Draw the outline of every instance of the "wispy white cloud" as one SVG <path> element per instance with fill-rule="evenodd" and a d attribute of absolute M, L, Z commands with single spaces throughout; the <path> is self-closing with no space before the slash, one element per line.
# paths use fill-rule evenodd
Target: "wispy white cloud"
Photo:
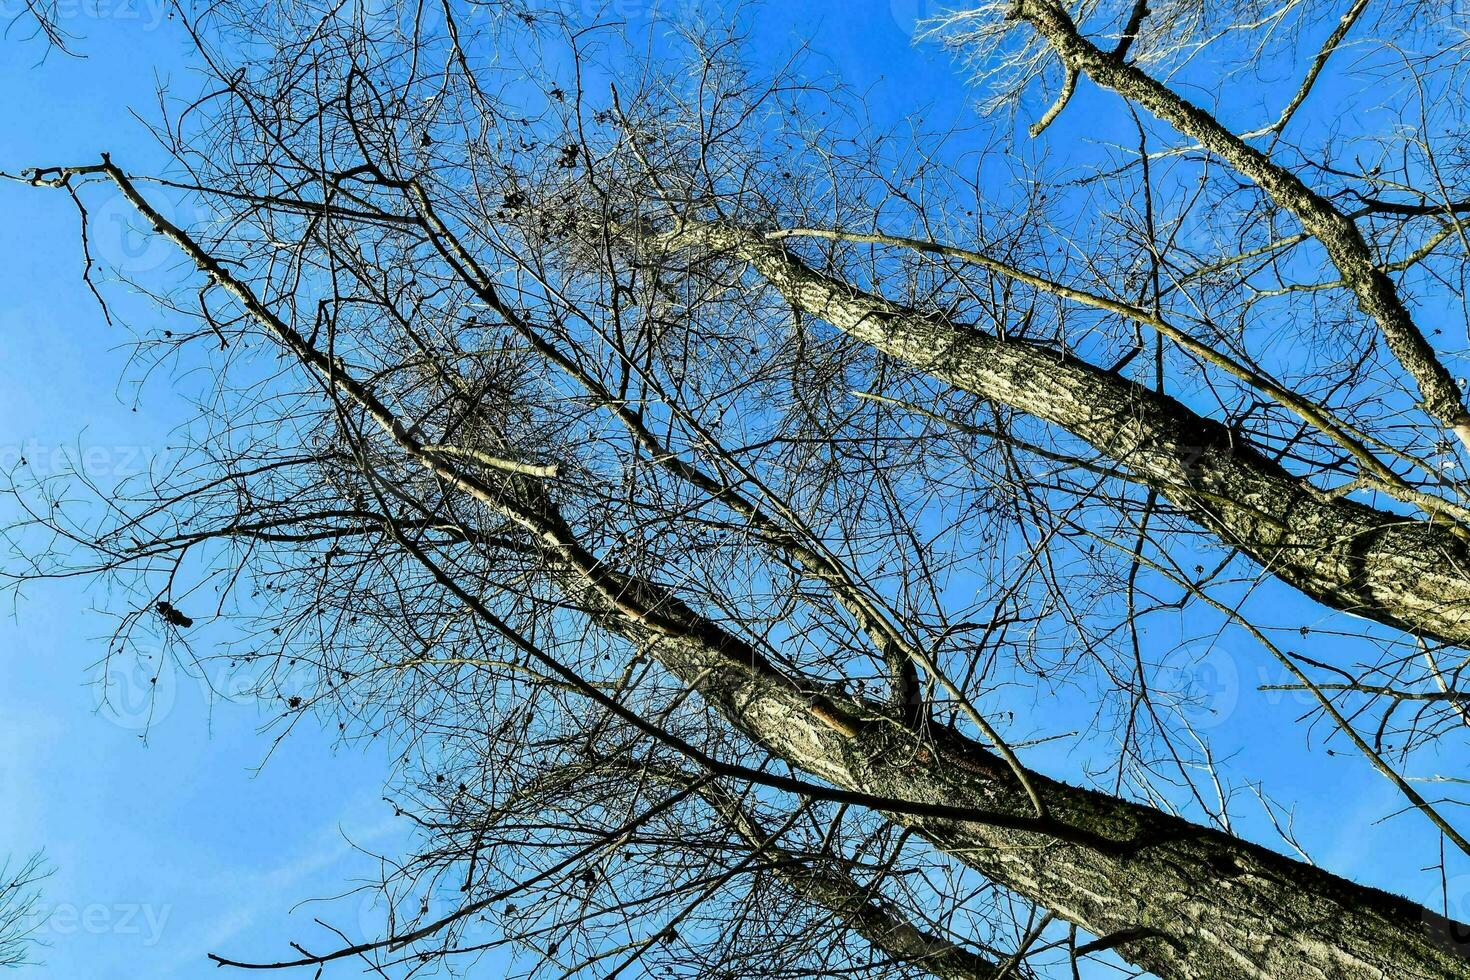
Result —
<path fill-rule="evenodd" d="M 386 815 L 368 818 L 378 800 L 376 795 L 365 793 L 345 804 L 338 815 L 292 849 L 292 855 L 278 864 L 264 867 L 235 866 L 213 876 L 196 888 L 199 892 L 217 898 L 220 913 L 208 921 L 197 934 L 190 935 L 165 968 L 170 973 L 199 965 L 206 952 L 218 952 L 260 923 L 278 924 L 282 930 L 276 938 L 285 943 L 285 913 L 288 903 L 313 900 L 329 893 L 339 894 L 349 877 L 364 870 L 353 866 L 353 857 L 366 859 L 364 852 L 402 832 L 402 822 Z M 320 895 L 310 895 L 313 884 L 323 889 Z"/>

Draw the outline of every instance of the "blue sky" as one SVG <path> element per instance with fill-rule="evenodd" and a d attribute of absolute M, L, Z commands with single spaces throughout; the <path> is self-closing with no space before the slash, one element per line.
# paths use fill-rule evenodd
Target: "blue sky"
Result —
<path fill-rule="evenodd" d="M 371 850 L 393 853 L 402 840 L 381 794 L 387 763 L 380 753 L 336 747 L 331 734 L 302 727 L 273 751 L 255 707 L 208 697 L 202 680 L 170 667 L 160 676 L 152 718 L 142 715 L 146 675 L 114 676 L 104 708 L 96 665 L 111 623 L 96 609 L 105 599 L 75 582 L 31 588 L 0 617 L 0 850 L 23 854 L 43 846 L 57 873 L 44 885 L 41 965 L 23 975 L 64 978 L 187 978 L 216 975 L 203 956 L 212 949 L 250 957 L 283 953 L 288 940 L 329 942 L 309 921 L 322 913 L 354 937 L 374 921 L 374 911 L 353 898 L 324 908 L 298 902 L 337 894 L 376 872 Z M 63 195 L 0 184 L 5 233 L 0 239 L 0 461 L 56 466 L 65 450 L 101 479 L 126 474 L 167 449 L 170 429 L 189 415 L 164 376 L 138 387 L 127 379 L 129 334 L 107 324 L 81 282 L 76 215 Z M 83 59 L 63 57 L 10 37 L 0 58 L 0 169 L 95 160 L 103 149 L 136 170 L 159 158 L 134 113 L 155 119 L 157 84 L 172 77 L 188 86 L 184 42 L 156 0 L 92 0 L 61 5 Z M 1263 652 L 1236 640 L 1210 660 L 1225 716 L 1214 732 L 1238 769 L 1265 779 L 1276 798 L 1297 808 L 1297 828 L 1320 862 L 1341 872 L 1427 901 L 1431 882 L 1417 871 L 1435 860 L 1434 839 L 1414 817 L 1373 824 L 1398 806 L 1388 785 L 1350 752 L 1308 754 L 1297 718 L 1303 706 L 1289 696 L 1256 694 L 1256 684 L 1281 680 Z M 805 37 L 883 122 L 917 109 L 970 121 L 969 96 L 944 53 L 909 43 L 914 18 L 936 6 L 926 0 L 824 0 L 804 5 L 793 22 L 787 5 L 767 7 L 756 23 L 771 51 Z M 141 276 L 164 272 L 172 257 L 139 235 L 122 210 L 98 199 L 93 247 Z M 1275 620 L 1315 622 L 1324 611 L 1275 587 L 1262 598 Z M 1060 152 L 1089 124 L 1085 94 L 1047 137 Z M 136 326 L 155 326 L 158 317 L 119 286 L 107 294 Z M 1079 761 L 1057 748 L 1029 757 L 1045 770 L 1075 778 Z M 610 5 L 636 25 L 648 23 L 652 2 L 627 0 Z M 1241 828 L 1268 842 L 1270 833 L 1259 819 Z M 1074 709 L 1039 693 L 1038 710 Z"/>
<path fill-rule="evenodd" d="M 104 598 L 70 582 L 29 590 L 0 617 L 0 849 L 23 854 L 43 846 L 57 873 L 44 885 L 41 965 L 23 972 L 39 978 L 181 978 L 207 975 L 206 950 L 278 952 L 292 936 L 318 938 L 305 925 L 321 908 L 290 909 L 302 899 L 340 894 L 356 879 L 374 875 L 376 863 L 353 848 L 395 850 L 390 808 L 381 802 L 384 760 L 353 750 L 336 750 L 326 734 L 302 727 L 270 756 L 255 707 L 208 698 L 203 682 L 171 666 L 161 675 L 151 722 L 146 714 L 147 675 L 122 672 L 105 688 L 95 668 L 111 623 L 97 610 Z M 169 431 L 187 412 L 162 378 L 141 388 L 126 381 L 129 334 L 108 325 L 81 284 L 76 217 L 64 199 L 11 186 L 0 189 L 9 229 L 0 240 L 7 275 L 0 279 L 0 335 L 5 338 L 0 404 L 0 462 L 9 467 L 20 455 L 55 472 L 66 453 L 103 481 L 138 472 L 150 458 L 168 452 Z M 64 25 L 81 35 L 82 60 L 52 55 L 39 65 L 40 48 L 9 39 L 0 62 L 5 138 L 2 168 L 93 159 L 104 149 L 144 166 L 157 156 L 129 110 L 148 115 L 158 79 L 183 72 L 178 35 L 142 7 L 138 17 L 91 16 L 92 8 L 73 7 Z M 96 248 L 142 275 L 172 258 L 122 222 L 124 211 L 101 198 Z M 152 326 L 158 318 L 119 287 L 107 293 L 136 327 Z M 350 900 L 334 908 L 332 919 L 357 936 L 374 914 Z M 102 6 L 96 12 L 127 12 L 123 5 Z"/>

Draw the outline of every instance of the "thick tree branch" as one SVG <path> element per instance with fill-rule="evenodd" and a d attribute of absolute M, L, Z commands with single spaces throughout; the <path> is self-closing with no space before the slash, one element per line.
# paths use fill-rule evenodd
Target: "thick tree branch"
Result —
<path fill-rule="evenodd" d="M 1123 62 L 1084 38 L 1063 6 L 1053 0 L 1017 0 L 1011 15 L 1029 24 L 1049 42 L 1068 68 L 1082 72 L 1096 83 L 1138 103 L 1221 158 L 1262 189 L 1279 206 L 1293 214 L 1322 245 L 1348 288 L 1355 294 L 1360 309 L 1376 322 L 1392 352 L 1416 383 L 1426 411 L 1470 448 L 1470 418 L 1455 380 L 1415 322 L 1391 280 L 1379 266 L 1355 222 L 1289 171 L 1224 127 L 1210 113 L 1193 104 L 1135 66 Z"/>
<path fill-rule="evenodd" d="M 1242 549 L 1268 571 L 1325 604 L 1353 614 L 1457 644 L 1470 642 L 1470 554 L 1460 536 L 1440 522 L 1411 520 L 1320 491 L 1248 445 L 1229 427 L 1195 413 L 1176 400 L 1044 346 L 994 337 L 936 314 L 919 313 L 812 269 L 790 250 L 765 241 L 763 235 L 726 225 L 687 223 L 679 231 L 650 239 L 646 246 L 659 249 L 689 248 L 743 259 L 793 306 L 957 388 L 1006 404 L 1071 432 L 1163 494 L 1218 535 L 1225 544 Z"/>
<path fill-rule="evenodd" d="M 777 845 L 771 833 L 728 789 L 716 782 L 641 761 L 635 764 L 619 760 L 604 760 L 602 765 L 623 769 L 630 780 L 652 776 L 682 788 L 693 788 L 726 825 L 747 844 L 772 857 L 776 876 L 802 898 L 832 912 L 836 919 L 873 945 L 896 959 L 919 967 L 944 980 L 996 980 L 1001 966 L 980 955 L 918 928 L 906 915 L 871 886 L 864 886 L 845 868 L 827 856 L 806 854 Z"/>

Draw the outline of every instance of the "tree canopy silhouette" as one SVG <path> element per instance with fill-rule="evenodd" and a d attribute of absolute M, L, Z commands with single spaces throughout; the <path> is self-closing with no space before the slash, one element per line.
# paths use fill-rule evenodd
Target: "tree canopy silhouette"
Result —
<path fill-rule="evenodd" d="M 215 951 L 223 967 L 360 966 L 402 976 L 512 948 L 528 975 L 1079 977 L 1088 964 L 1175 979 L 1464 977 L 1470 933 L 1449 912 L 1347 880 L 1303 854 L 1271 786 L 1217 754 L 1210 730 L 1228 708 L 1197 682 L 1222 646 L 1248 651 L 1304 703 L 1302 733 L 1380 773 L 1399 800 L 1401 825 L 1459 860 L 1470 636 L 1470 417 L 1463 399 L 1470 185 L 1462 88 L 1466 37 L 1423 4 L 993 0 L 928 24 L 986 110 L 960 129 L 885 128 L 806 51 L 775 65 L 742 23 L 658 25 L 644 38 L 614 19 L 485 0 L 394 6 L 229 1 L 182 15 L 208 83 L 170 103 L 154 129 L 174 165 L 145 174 L 120 158 L 42 163 L 13 176 L 80 208 L 85 279 L 106 305 L 110 285 L 89 254 L 88 202 L 117 194 L 180 258 L 175 268 L 129 277 L 157 298 L 170 328 L 140 330 L 138 358 L 211 383 L 167 465 L 118 487 L 14 474 L 13 582 L 83 574 L 109 580 L 120 617 L 112 657 L 162 625 L 178 657 L 228 660 L 275 713 L 280 736 L 308 716 L 394 748 L 393 807 L 422 832 L 381 883 L 392 913 L 382 936 L 307 943 L 266 964 Z M 1342 94 L 1382 101 L 1379 116 L 1335 116 Z M 1247 804 L 1280 832 L 1268 841 L 1240 829 Z M 198 203 L 189 222 L 162 203 L 165 193 Z M 1107 140 L 1077 136 L 1078 112 Z"/>

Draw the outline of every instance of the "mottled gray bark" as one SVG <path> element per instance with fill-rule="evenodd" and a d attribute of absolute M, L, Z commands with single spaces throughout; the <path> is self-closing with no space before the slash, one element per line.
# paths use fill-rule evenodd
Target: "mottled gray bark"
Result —
<path fill-rule="evenodd" d="M 748 231 L 724 225 L 694 224 L 658 240 L 658 248 L 694 248 L 744 259 L 793 306 L 960 389 L 991 399 L 1066 429 L 1121 466 L 1137 480 L 1155 488 L 1229 544 L 1241 549 L 1269 572 L 1330 607 L 1455 644 L 1470 643 L 1470 554 L 1463 541 L 1443 524 L 1407 518 L 1320 491 L 1248 445 L 1227 426 L 1193 412 L 1178 401 L 1045 346 L 994 337 L 934 314 L 915 312 L 812 269 L 791 251 Z"/>
<path fill-rule="evenodd" d="M 1403 899 L 1349 882 L 1323 870 L 1140 805 L 1031 774 L 1052 814 L 1070 826 L 1105 835 L 1116 847 L 1067 842 L 1051 835 L 963 820 L 891 813 L 892 819 L 915 829 L 954 858 L 1096 935 L 1117 939 L 1116 950 L 1125 960 L 1169 980 L 1369 980 L 1466 977 L 1470 962 L 1461 951 L 1470 933 Z M 934 801 L 1030 816 L 1029 799 L 1005 763 L 976 743 L 944 730 L 918 737 L 876 706 L 829 697 L 823 712 L 811 711 L 811 695 L 775 676 L 740 666 L 729 655 L 736 647 L 720 648 L 664 636 L 644 640 L 666 665 L 735 723 L 781 758 L 840 787 L 881 796 L 924 802 Z M 845 720 L 836 728 L 827 719 L 835 712 Z"/>
<path fill-rule="evenodd" d="M 622 763 L 614 761 L 603 766 L 625 774 L 632 783 L 651 776 L 679 786 L 695 789 L 730 829 L 769 862 L 775 875 L 804 902 L 831 913 L 837 921 L 898 961 L 910 963 L 943 980 L 994 980 L 1003 968 L 1001 964 L 921 929 L 878 891 L 863 884 L 844 866 L 824 855 L 795 852 L 775 843 L 774 837 L 740 801 L 716 782 L 695 777 L 642 761 Z"/>
<path fill-rule="evenodd" d="M 1470 449 L 1470 421 L 1457 384 L 1411 316 L 1391 280 L 1379 266 L 1355 222 L 1290 171 L 1225 128 L 1213 116 L 1115 54 L 1103 50 L 1082 36 L 1063 5 L 1052 0 L 1017 0 L 1011 15 L 1033 27 L 1055 50 L 1070 73 L 1079 73 L 1139 104 L 1221 158 L 1262 189 L 1275 204 L 1293 214 L 1307 232 L 1317 239 L 1357 300 L 1360 309 L 1377 323 L 1391 351 L 1417 384 L 1426 412 L 1456 434 Z"/>

